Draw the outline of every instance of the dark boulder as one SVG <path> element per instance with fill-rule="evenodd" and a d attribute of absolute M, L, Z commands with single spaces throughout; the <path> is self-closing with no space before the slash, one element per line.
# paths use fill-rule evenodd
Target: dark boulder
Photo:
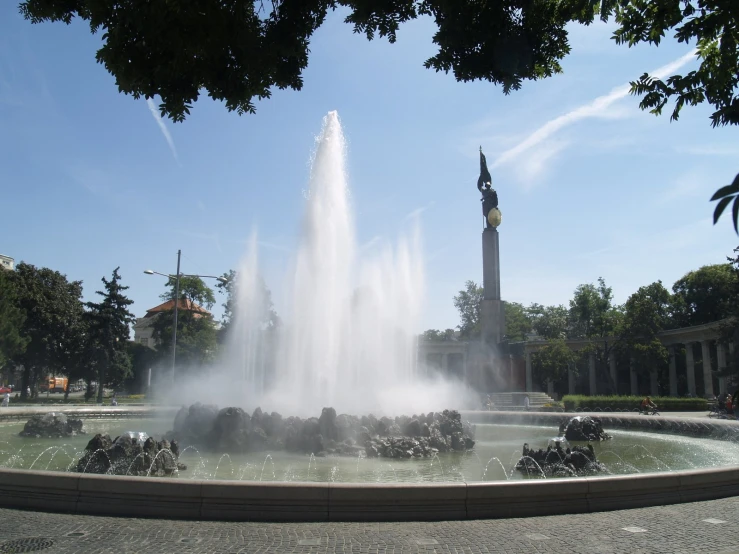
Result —
<path fill-rule="evenodd" d="M 593 475 L 606 471 L 605 466 L 597 461 L 592 445 L 578 446 L 571 448 L 563 449 L 560 442 L 556 442 L 554 446 L 550 446 L 545 450 L 541 449 L 537 450 L 530 449 L 528 444 L 524 444 L 522 455 L 514 468 L 518 471 L 532 477 L 537 477 Z"/>
<path fill-rule="evenodd" d="M 588 416 L 575 416 L 564 422 L 560 426 L 559 431 L 559 435 L 564 437 L 569 441 L 598 441 L 607 440 L 611 438 L 603 429 L 601 420 L 597 418 Z"/>
<path fill-rule="evenodd" d="M 73 469 L 73 472 L 107 474 L 143 476 L 170 476 L 180 470 L 186 469 L 185 465 L 178 462 L 179 450 L 177 443 L 164 440 L 158 442 L 150 437 L 143 440 L 144 433 L 128 433 L 112 439 L 107 435 L 96 435 L 89 441 L 84 454 Z"/>
<path fill-rule="evenodd" d="M 83 429 L 83 423 L 81 419 L 69 418 L 64 413 L 49 413 L 41 415 L 33 415 L 26 423 L 23 430 L 18 434 L 22 437 L 41 438 L 61 438 L 84 434 Z"/>

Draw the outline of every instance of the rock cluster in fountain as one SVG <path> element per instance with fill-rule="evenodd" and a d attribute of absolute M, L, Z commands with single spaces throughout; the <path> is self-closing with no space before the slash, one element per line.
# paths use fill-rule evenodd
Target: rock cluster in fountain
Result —
<path fill-rule="evenodd" d="M 603 430 L 602 424 L 600 419 L 588 416 L 575 416 L 560 425 L 559 432 L 559 436 L 563 436 L 569 441 L 600 441 L 613 438 Z"/>
<path fill-rule="evenodd" d="M 258 407 L 251 416 L 242 409 L 234 407 L 223 408 L 197 403 L 188 408 L 184 407 L 176 415 L 172 432 L 166 436 L 183 444 L 195 444 L 213 451 L 228 453 L 279 450 L 314 454 L 318 456 L 335 455 L 357 456 L 363 453 L 369 457 L 414 458 L 431 456 L 437 452 L 464 451 L 474 447 L 474 426 L 462 420 L 459 412 L 449 410 L 420 415 L 378 418 L 372 415 L 360 417 L 337 413 L 333 408 L 323 408 L 321 416 L 304 419 L 293 417 L 284 418 L 276 412 L 265 413 Z"/>
<path fill-rule="evenodd" d="M 81 419 L 69 418 L 63 413 L 52 413 L 32 416 L 26 423 L 23 430 L 18 434 L 22 437 L 39 438 L 61 438 L 84 434 L 83 427 L 83 423 Z"/>
<path fill-rule="evenodd" d="M 88 443 L 85 453 L 73 470 L 77 472 L 107 474 L 143 476 L 169 476 L 179 470 L 185 470 L 186 466 L 178 462 L 179 450 L 177 442 L 164 440 L 158 441 L 141 433 L 128 433 L 111 440 L 109 435 L 96 434 Z"/>
<path fill-rule="evenodd" d="M 597 461 L 592 445 L 582 446 L 575 446 L 571 448 L 563 449 L 561 443 L 557 441 L 554 446 L 550 446 L 545 450 L 536 450 L 530 449 L 528 444 L 524 443 L 522 456 L 516 464 L 515 469 L 530 476 L 554 476 L 561 477 L 597 474 L 606 470 L 604 466 Z"/>

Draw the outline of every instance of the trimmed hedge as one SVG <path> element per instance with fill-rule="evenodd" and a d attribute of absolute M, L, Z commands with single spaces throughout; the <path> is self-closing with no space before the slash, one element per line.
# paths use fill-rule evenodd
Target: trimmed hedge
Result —
<path fill-rule="evenodd" d="M 598 396 L 576 395 L 566 395 L 562 398 L 566 411 L 587 410 L 615 411 L 617 409 L 631 411 L 640 407 L 643 396 Z M 659 397 L 653 397 L 652 401 L 660 411 L 708 411 L 708 406 L 707 400 L 703 398 Z"/>

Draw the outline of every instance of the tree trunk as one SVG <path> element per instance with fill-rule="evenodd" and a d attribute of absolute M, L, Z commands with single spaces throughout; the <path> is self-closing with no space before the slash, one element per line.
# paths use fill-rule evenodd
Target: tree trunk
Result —
<path fill-rule="evenodd" d="M 28 396 L 27 391 L 30 385 L 30 368 L 24 365 L 23 368 L 21 386 L 21 400 L 27 400 Z"/>
<path fill-rule="evenodd" d="M 107 360 L 103 360 L 99 366 L 98 384 L 97 399 L 97 403 L 102 405 L 103 399 L 106 368 L 107 364 Z"/>

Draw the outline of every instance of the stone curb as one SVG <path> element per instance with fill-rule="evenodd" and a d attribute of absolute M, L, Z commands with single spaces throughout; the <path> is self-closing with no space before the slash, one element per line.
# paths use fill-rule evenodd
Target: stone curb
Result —
<path fill-rule="evenodd" d="M 615 510 L 713 499 L 739 495 L 739 468 L 717 469 L 630 476 L 594 477 L 515 482 L 431 484 L 252 483 L 73 474 L 9 469 L 0 469 L 0 507 L 80 514 L 181 519 L 251 521 L 423 521 L 535 516 Z"/>

